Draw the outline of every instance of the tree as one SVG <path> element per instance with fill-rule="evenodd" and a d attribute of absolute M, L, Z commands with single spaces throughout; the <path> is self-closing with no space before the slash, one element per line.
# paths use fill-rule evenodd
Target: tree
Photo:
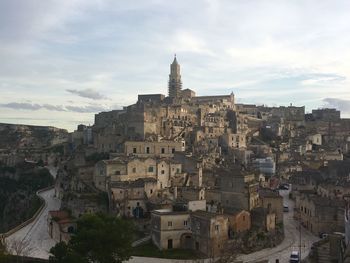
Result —
<path fill-rule="evenodd" d="M 49 262 L 60 263 L 64 263 L 62 262 L 69 263 L 87 263 L 88 261 L 72 250 L 66 243 L 62 242 L 60 242 L 50 250 L 50 253 L 54 255 L 54 257 L 50 256 L 49 261 Z"/>
<path fill-rule="evenodd" d="M 8 257 L 5 246 L 4 245 L 0 239 L 0 262 L 7 262 Z"/>
<path fill-rule="evenodd" d="M 9 254 L 15 256 L 16 262 L 20 262 L 21 261 L 21 257 L 26 257 L 32 255 L 30 254 L 36 250 L 34 248 L 30 246 L 30 242 L 28 240 L 22 239 L 14 239 L 10 240 L 6 239 L 4 243 L 5 247 L 5 251 Z"/>
<path fill-rule="evenodd" d="M 133 226 L 129 221 L 103 214 L 89 214 L 85 215 L 77 221 L 77 231 L 72 237 L 68 244 L 59 243 L 49 251 L 53 256 L 50 257 L 50 262 L 60 263 L 63 262 L 77 262 L 116 263 L 120 263 L 130 258 L 132 251 L 132 245 Z"/>

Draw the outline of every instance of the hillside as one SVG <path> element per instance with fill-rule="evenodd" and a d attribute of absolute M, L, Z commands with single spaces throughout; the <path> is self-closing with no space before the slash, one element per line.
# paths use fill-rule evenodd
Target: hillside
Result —
<path fill-rule="evenodd" d="M 40 148 L 49 146 L 58 142 L 63 141 L 68 137 L 68 131 L 66 130 L 48 126 L 37 126 L 14 124 L 8 124 L 0 123 L 0 149 L 26 148 Z"/>
<path fill-rule="evenodd" d="M 45 168 L 26 163 L 19 164 L 15 167 L 6 167 L 0 163 L 0 233 L 5 232 L 30 218 L 37 210 L 40 207 L 41 203 L 40 199 L 36 195 L 36 191 L 40 189 L 44 188 L 53 184 L 53 179 L 49 171 Z"/>

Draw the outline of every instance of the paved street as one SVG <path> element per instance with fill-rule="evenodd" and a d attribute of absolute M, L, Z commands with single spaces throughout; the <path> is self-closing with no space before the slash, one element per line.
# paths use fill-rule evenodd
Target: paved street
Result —
<path fill-rule="evenodd" d="M 284 199 L 284 203 L 289 205 L 289 212 L 284 213 L 285 239 L 281 244 L 274 248 L 265 249 L 248 255 L 243 255 L 238 258 L 246 262 L 254 262 L 265 259 L 268 259 L 270 263 L 275 262 L 278 258 L 280 263 L 285 263 L 289 262 L 290 255 L 293 250 L 299 250 L 299 239 L 300 235 L 298 223 L 293 219 L 294 202 L 288 199 L 289 191 L 285 190 L 281 190 L 280 192 Z M 315 236 L 308 231 L 302 228 L 301 234 L 302 240 L 302 258 L 308 255 L 311 245 L 316 241 L 320 239 Z"/>
<path fill-rule="evenodd" d="M 54 189 L 50 189 L 50 190 L 40 193 L 40 196 L 43 197 L 46 202 L 46 205 L 42 212 L 36 220 L 7 238 L 7 242 L 10 242 L 14 240 L 24 240 L 29 243 L 29 245 L 32 250 L 29 256 L 33 257 L 44 258 L 48 258 L 50 248 L 55 245 L 55 241 L 49 237 L 47 226 L 47 218 L 49 210 L 58 210 L 60 207 L 60 200 L 54 197 Z M 55 169 L 50 168 L 50 172 L 55 176 Z"/>

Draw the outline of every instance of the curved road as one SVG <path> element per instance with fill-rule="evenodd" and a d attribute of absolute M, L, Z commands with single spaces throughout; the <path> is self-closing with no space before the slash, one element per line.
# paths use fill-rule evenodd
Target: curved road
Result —
<path fill-rule="evenodd" d="M 49 256 L 49 252 L 50 248 L 56 244 L 55 240 L 51 239 L 48 233 L 47 220 L 48 212 L 52 210 L 59 210 L 61 204 L 60 200 L 54 197 L 54 189 L 50 189 L 39 194 L 45 201 L 46 205 L 36 220 L 31 223 L 25 227 L 16 232 L 7 238 L 6 237 L 6 242 L 10 243 L 14 241 L 14 240 L 18 241 L 22 240 L 29 244 L 30 250 L 31 250 L 28 256 L 47 259 Z M 50 168 L 51 173 L 55 178 L 57 170 Z"/>
<path fill-rule="evenodd" d="M 289 191 L 285 190 L 281 190 L 280 193 L 283 197 L 284 201 L 284 204 L 288 204 L 289 212 L 284 212 L 284 220 L 285 238 L 281 244 L 273 248 L 270 248 L 246 255 L 242 255 L 238 257 L 238 259 L 248 263 L 255 262 L 268 259 L 271 263 L 275 262 L 278 258 L 280 263 L 285 263 L 289 262 L 290 255 L 293 250 L 299 251 L 299 244 L 300 237 L 299 226 L 298 222 L 293 219 L 294 202 L 288 198 Z M 312 244 L 320 239 L 302 227 L 301 232 L 302 258 L 305 258 L 309 253 Z"/>

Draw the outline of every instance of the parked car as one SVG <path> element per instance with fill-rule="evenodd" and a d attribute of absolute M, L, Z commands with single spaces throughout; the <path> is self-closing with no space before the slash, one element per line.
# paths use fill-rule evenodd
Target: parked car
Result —
<path fill-rule="evenodd" d="M 280 190 L 289 190 L 289 184 L 280 184 L 279 187 Z"/>
<path fill-rule="evenodd" d="M 283 207 L 283 212 L 289 212 L 289 208 L 288 205 L 284 204 Z"/>
<path fill-rule="evenodd" d="M 290 256 L 290 261 L 288 262 L 293 263 L 299 263 L 300 261 L 300 256 L 298 251 L 292 251 L 291 255 Z"/>

